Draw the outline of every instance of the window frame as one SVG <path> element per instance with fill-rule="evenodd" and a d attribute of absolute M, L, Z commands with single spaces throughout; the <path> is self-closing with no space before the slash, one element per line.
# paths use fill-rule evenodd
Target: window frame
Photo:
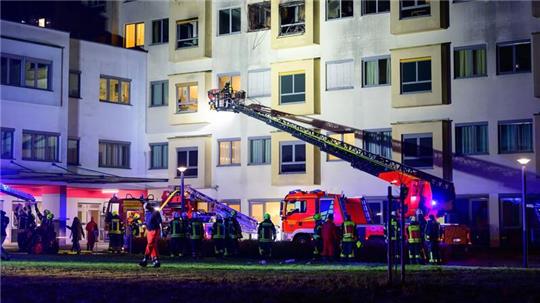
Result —
<path fill-rule="evenodd" d="M 414 133 L 410 134 L 401 134 L 401 143 L 402 147 L 401 156 L 402 160 L 401 162 L 405 165 L 418 169 L 433 169 L 435 165 L 435 151 L 433 147 L 433 133 Z M 417 142 L 416 143 L 417 153 L 420 146 L 420 138 L 431 138 L 432 142 L 431 151 L 432 149 L 431 160 L 432 164 L 429 166 L 417 166 L 411 165 L 406 163 L 406 161 L 415 160 L 420 160 L 423 158 L 419 156 L 417 157 L 409 157 L 405 155 L 404 143 L 405 139 L 415 138 Z"/>
<path fill-rule="evenodd" d="M 192 101 L 191 98 L 190 91 L 190 87 L 195 86 L 197 87 L 197 93 L 198 91 L 198 82 L 187 82 L 183 83 L 177 83 L 175 84 L 176 96 L 176 101 L 175 108 L 176 106 L 175 114 L 185 114 L 194 113 L 198 112 L 198 95 L 196 101 Z M 183 103 L 185 105 L 190 105 L 194 104 L 197 105 L 197 109 L 194 111 L 189 110 L 183 111 L 179 110 L 180 106 L 179 97 L 179 90 L 177 90 L 181 87 L 187 87 L 188 89 L 188 96 L 189 102 Z"/>
<path fill-rule="evenodd" d="M 238 138 L 228 138 L 218 139 L 217 142 L 218 146 L 217 151 L 218 149 L 217 167 L 242 166 L 241 165 L 242 161 L 241 156 L 241 146 L 242 142 L 240 137 L 236 137 Z M 229 156 L 228 154 L 229 163 L 221 163 L 221 149 L 220 147 L 221 143 L 230 143 L 228 144 Z M 238 152 L 240 153 L 239 158 L 239 162 L 237 163 L 233 163 L 233 152 L 232 148 L 233 142 L 239 142 L 240 144 L 240 148 Z"/>
<path fill-rule="evenodd" d="M 22 129 L 22 137 L 23 139 L 21 143 L 22 151 L 24 151 L 24 135 L 31 135 L 30 151 L 31 155 L 30 157 L 24 157 L 24 153 L 22 153 L 21 158 L 22 160 L 29 161 L 45 162 L 54 163 L 61 163 L 60 158 L 60 149 L 61 141 L 60 143 L 61 136 L 60 138 L 60 133 L 41 131 L 30 130 Z M 36 154 L 35 143 L 35 136 L 39 135 L 45 136 L 45 152 L 49 147 L 47 137 L 56 137 L 57 145 L 55 149 L 55 159 L 51 160 L 38 159 L 35 154 Z"/>
<path fill-rule="evenodd" d="M 150 102 L 149 107 L 159 107 L 168 106 L 168 96 L 169 80 L 158 80 L 156 81 L 151 81 L 150 84 Z M 159 104 L 155 104 L 154 101 L 153 95 L 154 89 L 153 85 L 160 85 L 162 90 L 162 102 Z"/>
<path fill-rule="evenodd" d="M 250 98 L 263 97 L 270 97 L 271 95 L 271 69 L 269 68 L 264 68 L 260 69 L 248 70 L 248 88 L 247 93 Z M 268 86 L 268 93 L 266 94 L 255 95 L 251 93 L 250 84 L 249 86 L 250 80 L 250 74 L 256 74 L 259 73 L 269 73 L 270 82 Z"/>
<path fill-rule="evenodd" d="M 420 59 L 422 60 L 410 61 L 408 59 L 404 59 L 400 61 L 400 94 L 403 95 L 411 94 L 432 93 L 433 91 L 433 73 L 431 72 L 432 66 L 432 60 L 430 56 L 429 59 L 417 58 L 411 58 L 411 60 L 416 59 Z M 403 79 L 404 71 L 403 64 L 407 63 L 415 63 L 416 72 L 415 76 L 417 81 L 404 83 Z M 418 68 L 419 62 L 424 61 L 430 61 L 430 81 L 424 80 L 420 81 L 418 80 L 419 76 Z M 428 81 L 431 85 L 429 90 L 425 90 L 408 92 L 403 92 L 403 85 L 417 84 L 422 83 L 428 83 Z"/>
<path fill-rule="evenodd" d="M 304 69 L 303 71 L 295 72 L 287 72 L 281 73 L 278 75 L 279 85 L 279 105 L 283 105 L 298 104 L 306 103 L 307 87 L 306 82 L 306 72 Z M 292 85 L 292 93 L 287 93 L 283 94 L 282 89 L 281 80 L 283 76 L 293 76 Z M 299 92 L 295 92 L 294 88 L 295 80 L 296 75 L 300 75 L 300 74 L 304 75 L 304 91 L 300 93 Z M 298 95 L 300 94 L 304 94 L 304 101 L 285 102 L 285 103 L 282 102 L 282 98 L 285 94 L 287 96 L 294 95 Z"/>
<path fill-rule="evenodd" d="M 80 138 L 76 137 L 68 137 L 67 143 L 66 154 L 66 161 L 67 165 L 79 166 L 80 164 Z M 70 162 L 69 159 L 69 142 L 72 141 L 76 141 L 77 145 L 76 146 L 77 151 L 76 162 Z"/>
<path fill-rule="evenodd" d="M 487 77 L 488 75 L 488 61 L 487 57 L 488 55 L 487 48 L 487 44 L 474 44 L 476 45 L 471 45 L 458 47 L 454 47 L 453 50 L 453 58 L 452 58 L 454 66 L 453 71 L 452 69 L 453 75 L 453 79 L 465 79 L 474 78 Z M 456 65 L 457 67 L 456 58 L 456 54 L 458 51 L 469 50 L 473 51 L 477 50 L 481 50 L 479 49 L 484 49 L 486 54 L 485 59 L 485 74 L 474 75 L 461 77 L 458 77 L 456 73 Z M 471 61 L 471 66 L 473 66 L 472 62 Z"/>
<path fill-rule="evenodd" d="M 390 2 L 393 0 L 361 0 L 361 16 L 369 15 L 373 15 L 386 13 L 390 13 Z M 373 13 L 366 13 L 366 7 L 368 7 L 364 4 L 368 1 L 372 1 L 377 3 L 376 4 L 377 12 Z M 388 10 L 386 11 L 379 11 L 379 2 L 381 1 L 388 1 Z"/>
<path fill-rule="evenodd" d="M 100 82 L 101 84 L 101 79 L 106 79 L 107 81 L 107 100 L 101 99 L 101 95 L 99 92 L 99 100 L 100 102 L 116 104 L 123 105 L 132 105 L 131 102 L 131 84 L 132 80 L 130 79 L 123 78 L 114 76 L 112 76 L 101 74 L 100 77 Z M 129 83 L 128 102 L 126 103 L 118 101 L 111 101 L 110 98 L 111 94 L 110 87 L 110 80 L 117 80 L 119 83 L 119 90 L 118 94 L 119 99 L 122 99 L 122 83 L 126 82 Z"/>
<path fill-rule="evenodd" d="M 278 18 L 279 29 L 278 33 L 278 37 L 285 37 L 305 34 L 306 30 L 306 26 L 305 13 L 303 22 L 299 22 L 283 25 L 282 22 L 281 14 L 280 12 L 282 7 L 288 7 L 293 6 L 298 7 L 301 5 L 305 6 L 304 7 L 304 13 L 305 11 L 306 0 L 302 0 L 303 4 L 294 5 L 290 3 L 282 3 L 280 2 L 278 6 L 278 14 L 279 14 Z M 301 30 L 289 33 L 287 32 L 283 32 L 283 28 L 286 27 L 294 27 L 297 26 L 301 26 Z M 295 15 L 298 10 L 298 8 L 295 9 Z"/>
<path fill-rule="evenodd" d="M 507 75 L 516 74 L 531 73 L 533 69 L 533 47 L 531 39 L 520 39 L 522 40 L 517 40 L 501 42 L 496 43 L 496 67 L 497 75 Z M 515 46 L 522 44 L 530 44 L 530 69 L 526 71 L 516 71 L 515 65 L 516 61 L 516 55 Z M 500 72 L 500 47 L 504 47 L 506 46 L 512 46 L 512 59 L 513 71 L 509 72 Z"/>
<path fill-rule="evenodd" d="M 261 8 L 266 9 L 270 12 L 270 21 L 272 17 L 271 14 L 271 6 L 269 1 L 261 1 L 259 2 L 251 3 L 247 5 L 247 21 L 248 19 L 247 26 L 247 32 L 254 32 L 259 31 L 270 30 L 271 26 L 254 29 L 251 28 L 250 17 L 250 7 L 253 6 L 258 6 L 260 10 Z M 265 21 L 267 18 L 266 13 L 265 16 Z"/>
<path fill-rule="evenodd" d="M 169 28 L 169 18 L 160 18 L 162 19 L 157 19 L 151 20 L 151 32 L 152 30 L 151 42 L 149 45 L 153 46 L 154 45 L 168 44 L 169 40 L 169 32 L 168 34 Z M 160 25 L 160 36 L 158 40 L 158 42 L 154 42 L 154 23 L 159 23 Z M 165 29 L 167 32 L 167 41 L 165 41 L 164 37 L 164 33 Z M 164 25 L 164 21 L 167 20 L 167 24 L 166 28 Z"/>
<path fill-rule="evenodd" d="M 455 147 L 455 155 L 458 156 L 484 155 L 489 155 L 489 126 L 488 121 L 482 121 L 478 122 L 456 123 L 454 127 L 455 137 L 454 141 Z M 480 152 L 476 151 L 472 153 L 463 153 L 463 151 L 458 151 L 458 136 L 457 138 L 458 130 L 456 129 L 463 127 L 468 127 L 471 126 L 485 126 L 487 129 L 487 135 L 486 140 L 487 150 L 484 152 Z M 476 150 L 478 150 L 478 147 L 476 147 Z"/>
<path fill-rule="evenodd" d="M 217 36 L 226 36 L 230 35 L 241 34 L 242 32 L 242 8 L 239 6 L 233 6 L 231 7 L 227 7 L 218 9 L 217 12 Z M 228 29 L 227 33 L 220 34 L 220 12 L 227 10 L 229 11 Z M 240 11 L 239 26 L 239 31 L 235 31 L 235 32 L 232 31 L 233 25 L 233 19 L 232 10 L 234 10 L 237 9 Z"/>
<path fill-rule="evenodd" d="M 145 44 L 146 44 L 145 37 L 146 26 L 144 21 L 140 21 L 138 22 L 125 23 L 124 26 L 124 48 L 129 48 L 127 49 L 136 48 L 144 48 Z M 134 45 L 131 47 L 127 47 L 127 26 L 129 26 L 130 25 L 134 25 L 135 29 L 134 34 L 135 32 L 134 41 Z M 144 25 L 143 36 L 143 44 L 138 46 L 137 41 L 138 35 L 138 31 L 137 29 L 139 24 L 143 24 Z"/>
<path fill-rule="evenodd" d="M 68 81 L 68 94 L 70 98 L 73 98 L 82 99 L 81 96 L 81 71 L 74 70 L 70 70 L 69 73 L 69 75 L 77 75 L 77 81 L 78 79 L 77 88 L 78 95 L 71 95 L 71 90 L 69 86 L 69 78 Z"/>
<path fill-rule="evenodd" d="M 362 87 L 365 88 L 377 87 L 386 86 L 391 86 L 392 71 L 391 68 L 391 56 L 389 55 L 379 55 L 381 56 L 376 56 L 366 57 L 362 58 L 361 63 L 361 67 Z M 365 75 L 366 69 L 365 65 L 368 61 L 369 62 L 377 61 L 377 64 L 379 64 L 379 61 L 385 59 L 388 61 L 386 65 L 390 67 L 390 72 L 387 83 L 385 84 L 380 84 L 379 68 L 377 68 L 377 81 L 379 84 L 374 85 L 370 85 L 366 84 L 366 79 Z"/>
<path fill-rule="evenodd" d="M 156 143 L 151 143 L 149 144 L 150 148 L 150 153 L 149 170 L 153 170 L 168 169 L 168 142 L 158 142 Z M 154 151 L 153 148 L 156 147 L 161 147 L 161 165 L 156 165 L 153 160 Z M 164 147 L 166 147 L 166 153 L 164 148 Z"/>
<path fill-rule="evenodd" d="M 271 136 L 258 136 L 254 137 L 248 137 L 248 166 L 270 165 L 271 165 L 271 153 L 272 155 L 271 148 Z M 265 160 L 265 162 L 260 163 L 256 163 L 252 161 L 252 146 L 251 142 L 258 140 L 263 140 L 266 142 L 264 143 L 265 147 L 264 150 L 266 155 L 266 144 L 270 144 L 270 150 L 269 154 L 264 156 Z"/>
<path fill-rule="evenodd" d="M 327 61 L 325 63 L 325 86 L 326 91 L 354 89 L 355 85 L 354 84 L 355 76 L 354 69 L 355 71 L 354 60 L 355 59 L 351 58 L 350 59 L 346 59 Z M 351 81 L 351 85 L 335 86 L 337 87 L 328 88 L 328 65 L 337 64 L 350 63 L 348 62 L 352 63 L 353 69 L 352 68 Z"/>
<path fill-rule="evenodd" d="M 98 142 L 98 163 L 98 167 L 106 168 L 125 169 L 131 169 L 131 142 L 124 141 L 120 141 L 103 139 L 99 139 Z M 127 146 L 127 165 L 123 166 L 117 166 L 111 165 L 111 166 L 100 163 L 99 152 L 100 147 L 99 146 L 99 145 L 103 144 L 113 145 L 122 146 Z M 104 160 L 105 162 L 105 156 Z"/>
<path fill-rule="evenodd" d="M 186 19 L 176 21 L 176 31 L 175 50 L 187 49 L 191 48 L 195 48 L 200 46 L 199 41 L 199 22 L 198 17 L 194 18 Z M 180 39 L 180 33 L 179 26 L 186 24 L 192 23 L 195 22 L 197 29 L 197 33 L 196 37 L 192 37 L 184 39 Z M 178 44 L 180 42 L 184 42 L 186 41 L 192 41 L 192 42 L 196 41 L 197 42 L 193 45 L 187 46 L 183 46 L 179 47 Z"/>
<path fill-rule="evenodd" d="M 184 172 L 184 178 L 192 178 L 194 179 L 199 178 L 199 165 L 198 167 L 199 161 L 199 154 L 198 156 L 199 151 L 197 146 L 194 146 L 190 147 L 180 147 L 176 148 L 176 154 L 177 166 L 179 166 L 178 159 L 178 153 L 181 152 L 186 152 L 186 168 L 189 169 L 196 168 L 197 170 L 197 174 L 193 176 L 191 175 L 186 175 Z M 189 165 L 189 152 L 192 151 L 196 151 L 197 153 L 197 166 L 195 167 Z M 176 170 L 176 178 L 180 178 L 181 173 Z"/>
<path fill-rule="evenodd" d="M 346 0 L 338 0 L 339 2 L 339 9 L 340 15 L 339 17 L 331 18 L 328 17 L 328 5 L 330 0 L 324 0 L 325 2 L 325 19 L 326 21 L 339 20 L 350 18 L 354 18 L 354 3 L 356 3 L 352 0 L 349 1 L 352 2 L 353 11 L 351 16 L 343 16 L 343 11 L 342 7 L 343 1 L 348 1 Z"/>
<path fill-rule="evenodd" d="M 405 8 L 405 10 L 412 10 L 427 7 L 430 9 L 429 14 L 415 16 L 403 17 L 403 5 L 402 7 L 403 0 L 398 0 L 399 2 L 399 20 L 403 20 L 417 18 L 427 17 L 432 16 L 432 8 L 429 2 L 429 0 L 425 0 L 426 4 L 418 5 L 418 1 L 425 1 L 423 0 L 412 0 L 415 1 L 415 5 L 411 7 Z"/>
<path fill-rule="evenodd" d="M 498 154 L 513 154 L 530 153 L 534 153 L 534 123 L 532 119 L 519 119 L 515 120 L 502 120 L 497 122 L 497 132 Z M 531 145 L 532 149 L 531 150 L 507 151 L 502 151 L 501 148 L 501 126 L 504 125 L 511 125 L 514 124 L 530 124 L 532 128 L 532 134 L 531 141 L 532 139 Z"/>
<path fill-rule="evenodd" d="M 0 158 L 3 159 L 11 159 L 11 160 L 15 159 L 14 156 L 14 142 L 15 130 L 14 128 L 0 127 L 1 133 L 10 133 L 11 135 L 10 142 L 10 146 L 9 157 L 4 157 L 0 151 Z M 3 142 L 0 143 L 3 145 Z M 2 138 L 3 140 L 3 135 Z"/>
<path fill-rule="evenodd" d="M 280 141 L 279 144 L 279 175 L 300 174 L 306 174 L 307 172 L 307 145 L 305 142 L 301 141 L 297 140 L 299 141 Z M 282 148 L 286 145 L 291 145 L 293 146 L 292 151 L 292 155 L 293 161 L 291 162 L 286 162 L 286 165 L 292 165 L 303 164 L 304 166 L 304 171 L 300 172 L 301 171 L 295 172 L 283 172 L 282 167 L 284 163 L 283 164 L 282 153 Z M 294 147 L 298 145 L 304 145 L 305 149 L 305 161 L 295 161 L 296 159 L 296 148 Z"/>
<path fill-rule="evenodd" d="M 362 150 L 363 149 L 373 154 L 375 154 L 386 158 L 392 160 L 393 147 L 392 128 L 382 128 L 378 129 L 369 129 L 363 130 L 362 146 Z M 387 136 L 379 133 L 384 133 L 386 132 L 390 132 L 390 138 L 391 142 L 390 149 L 390 157 L 386 157 L 383 153 L 383 148 L 386 148 L 386 146 L 383 146 L 381 141 L 377 142 L 377 144 L 380 148 L 381 149 L 381 153 L 377 153 L 369 150 L 368 144 L 366 141 L 366 137 L 365 133 L 376 133 L 385 136 Z"/>
<path fill-rule="evenodd" d="M 6 83 L 1 85 L 33 89 L 44 91 L 53 91 L 53 83 L 52 79 L 53 69 L 53 61 L 44 59 L 35 58 L 33 57 L 16 55 L 2 52 L 0 53 L 0 57 L 7 59 L 7 75 Z M 35 65 L 39 64 L 43 64 L 48 66 L 47 75 L 47 88 L 41 88 L 37 87 L 37 79 L 38 78 L 34 77 L 34 86 L 27 86 L 25 78 L 26 78 L 26 63 L 29 62 L 34 65 L 34 76 L 35 74 Z M 9 61 L 18 59 L 21 63 L 19 69 L 19 84 L 12 84 L 8 81 L 10 78 L 10 66 Z"/>
<path fill-rule="evenodd" d="M 230 84 L 232 89 L 236 91 L 240 90 L 241 88 L 241 87 L 236 90 L 234 89 L 233 84 L 233 77 L 239 77 L 239 81 L 241 86 L 241 78 L 242 80 L 241 73 L 239 72 L 228 72 L 226 73 L 218 73 L 217 76 L 218 87 L 221 89 L 220 84 L 221 81 L 220 81 L 222 77 L 230 77 Z"/>

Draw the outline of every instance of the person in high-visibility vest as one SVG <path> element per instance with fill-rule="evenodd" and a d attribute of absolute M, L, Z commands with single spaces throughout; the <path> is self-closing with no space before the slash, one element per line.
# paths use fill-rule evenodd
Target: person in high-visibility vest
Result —
<path fill-rule="evenodd" d="M 426 225 L 425 233 L 425 237 L 428 245 L 429 251 L 429 264 L 440 264 L 441 262 L 439 247 L 439 242 L 441 237 L 441 233 L 440 224 L 436 219 L 434 215 L 430 215 L 429 220 Z"/>
<path fill-rule="evenodd" d="M 428 260 L 427 255 L 428 255 L 426 247 L 425 238 L 425 227 L 427 223 L 427 221 L 424 215 L 422 210 L 420 208 L 416 210 L 416 219 L 420 226 L 421 237 L 420 250 L 420 259 L 422 264 L 423 264 Z"/>
<path fill-rule="evenodd" d="M 173 220 L 169 223 L 170 229 L 170 237 L 169 246 L 171 257 L 179 256 L 183 256 L 183 238 L 185 238 L 185 231 L 181 217 L 179 213 L 175 212 L 173 216 Z"/>
<path fill-rule="evenodd" d="M 346 215 L 346 219 L 343 223 L 342 229 L 341 250 L 340 258 L 347 258 L 351 259 L 355 257 L 355 244 L 358 240 L 357 234 L 356 225 L 351 219 L 351 215 Z"/>
<path fill-rule="evenodd" d="M 420 225 L 415 216 L 410 216 L 410 223 L 407 229 L 408 248 L 409 252 L 409 262 L 412 264 L 420 264 L 421 258 L 420 260 L 420 256 L 421 234 L 421 230 Z"/>
<path fill-rule="evenodd" d="M 315 226 L 314 227 L 313 234 L 312 239 L 313 237 L 313 254 L 314 258 L 319 258 L 323 248 L 322 231 L 323 222 L 320 213 L 318 213 L 314 215 Z"/>
<path fill-rule="evenodd" d="M 259 223 L 258 232 L 259 252 L 262 258 L 261 263 L 266 264 L 265 258 L 270 258 L 272 253 L 272 245 L 276 238 L 276 230 L 274 225 L 271 219 L 270 214 L 265 213 L 263 217 L 263 221 Z"/>
<path fill-rule="evenodd" d="M 204 235 L 204 230 L 203 225 L 197 214 L 193 213 L 188 229 L 189 231 L 189 236 L 191 244 L 192 252 L 192 258 L 199 258 L 201 255 L 201 250 L 202 242 Z"/>
<path fill-rule="evenodd" d="M 223 219 L 219 216 L 217 216 L 216 220 L 217 221 L 213 223 L 212 230 L 212 238 L 214 246 L 215 255 L 219 258 L 223 257 L 225 250 L 225 237 L 226 231 L 225 226 L 223 222 Z"/>
<path fill-rule="evenodd" d="M 400 225 L 397 219 L 397 215 L 396 211 L 392 211 L 390 217 L 390 230 L 386 230 L 386 225 L 385 228 L 386 240 L 390 246 L 391 254 L 394 259 L 393 263 L 396 264 L 400 261 L 401 246 L 399 242 Z"/>
<path fill-rule="evenodd" d="M 117 211 L 113 211 L 109 229 L 108 233 L 109 235 L 109 250 L 114 253 L 121 253 L 123 245 L 123 241 L 124 225 Z"/>

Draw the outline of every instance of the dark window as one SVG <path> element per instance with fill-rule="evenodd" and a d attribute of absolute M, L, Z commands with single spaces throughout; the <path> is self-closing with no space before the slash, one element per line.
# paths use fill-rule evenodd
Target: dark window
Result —
<path fill-rule="evenodd" d="M 487 75 L 486 48 L 485 46 L 478 46 L 474 47 L 461 48 L 454 50 L 454 78 L 463 78 L 479 76 L 483 76 Z"/>
<path fill-rule="evenodd" d="M 433 167 L 433 143 L 432 134 L 408 134 L 402 136 L 402 150 L 403 164 L 413 167 L 422 168 L 429 168 Z"/>
<path fill-rule="evenodd" d="M 271 138 L 255 138 L 253 139 L 249 139 L 249 164 L 255 165 L 258 164 L 270 164 L 271 160 Z"/>
<path fill-rule="evenodd" d="M 184 148 L 177 150 L 177 167 L 185 167 L 187 168 L 183 175 L 186 177 L 191 177 L 195 178 L 198 177 L 198 150 L 196 146 L 192 148 Z M 177 176 L 180 176 L 180 173 L 177 169 Z"/>
<path fill-rule="evenodd" d="M 351 0 L 327 0 L 326 3 L 327 14 L 327 18 L 328 20 L 333 19 L 335 19 L 347 17 L 352 17 L 353 15 L 353 1 Z"/>
<path fill-rule="evenodd" d="M 287 143 L 280 143 L 280 173 L 305 173 L 306 169 L 306 147 L 305 143 L 301 142 L 291 142 Z"/>
<path fill-rule="evenodd" d="M 119 142 L 99 140 L 99 167 L 118 168 L 130 168 L 130 142 Z"/>
<path fill-rule="evenodd" d="M 370 59 L 368 58 L 363 60 L 363 86 L 366 87 L 372 86 L 385 85 L 390 84 L 391 72 L 390 60 L 389 56 L 384 58 L 374 58 Z"/>
<path fill-rule="evenodd" d="M 169 39 L 169 33 L 168 24 L 169 18 L 164 18 L 166 19 L 156 20 L 152 21 L 152 44 L 156 44 L 167 43 Z"/>
<path fill-rule="evenodd" d="M 100 78 L 100 101 L 105 102 L 109 102 L 123 104 L 130 104 L 130 88 L 131 80 L 123 79 L 118 78 L 109 76 L 101 75 Z"/>
<path fill-rule="evenodd" d="M 521 225 L 521 197 L 505 197 L 500 199 L 502 213 L 501 216 L 502 224 L 501 224 L 503 228 L 520 227 Z"/>
<path fill-rule="evenodd" d="M 256 3 L 248 5 L 248 14 L 249 30 L 252 31 L 267 29 L 270 29 L 271 25 L 271 9 L 269 0 L 264 2 Z"/>
<path fill-rule="evenodd" d="M 54 134 L 29 131 L 23 131 L 22 154 L 22 160 L 29 160 L 40 161 L 59 162 L 59 134 Z"/>
<path fill-rule="evenodd" d="M 1 134 L 0 157 L 3 159 L 13 159 L 13 147 L 14 131 L 15 130 L 11 129 L 2 128 L 1 130 Z"/>
<path fill-rule="evenodd" d="M 501 43 L 497 45 L 497 68 L 498 74 L 529 72 L 531 71 L 531 41 L 523 41 L 521 42 L 505 43 Z"/>
<path fill-rule="evenodd" d="M 363 15 L 380 13 L 385 12 L 389 12 L 390 10 L 390 0 L 362 0 L 362 13 Z"/>
<path fill-rule="evenodd" d="M 400 18 L 403 19 L 415 17 L 428 16 L 430 15 L 431 11 L 429 0 L 400 0 Z"/>
<path fill-rule="evenodd" d="M 168 80 L 163 80 L 165 81 L 159 81 L 151 82 L 151 106 L 166 106 L 168 103 Z"/>
<path fill-rule="evenodd" d="M 286 35 L 304 33 L 305 29 L 305 1 L 301 0 L 302 1 L 289 1 L 285 3 L 280 3 L 279 7 L 280 19 L 280 35 Z"/>
<path fill-rule="evenodd" d="M 150 160 L 150 168 L 153 169 L 164 169 L 168 168 L 168 144 L 166 143 L 158 143 L 156 144 L 150 144 L 150 153 L 151 151 Z"/>
<path fill-rule="evenodd" d="M 363 137 L 364 149 L 372 153 L 391 159 L 392 157 L 392 141 L 391 130 L 384 130 L 382 131 L 363 131 Z"/>
<path fill-rule="evenodd" d="M 431 62 L 431 58 L 427 60 L 401 62 L 401 93 L 407 93 L 420 92 L 431 91 L 432 87 Z"/>
<path fill-rule="evenodd" d="M 177 21 L 177 27 L 176 48 L 194 47 L 198 45 L 198 19 L 190 19 L 192 20 Z"/>
<path fill-rule="evenodd" d="M 80 77 L 81 73 L 77 71 L 70 71 L 69 76 L 69 97 L 78 98 L 80 98 Z"/>
<path fill-rule="evenodd" d="M 22 58 L 17 58 L 6 56 L 2 53 L 1 62 L 1 84 L 8 85 L 21 86 L 22 64 Z"/>
<path fill-rule="evenodd" d="M 79 149 L 80 143 L 79 139 L 68 139 L 67 152 L 67 164 L 70 165 L 78 165 L 80 164 L 79 159 Z"/>
<path fill-rule="evenodd" d="M 280 75 L 280 104 L 288 103 L 301 102 L 305 102 L 305 73 L 299 74 Z"/>
<path fill-rule="evenodd" d="M 522 120 L 524 121 L 519 121 L 499 122 L 498 127 L 499 153 L 512 153 L 529 152 L 533 152 L 533 126 L 531 120 Z"/>
<path fill-rule="evenodd" d="M 241 31 L 241 8 L 229 8 L 227 9 L 219 10 L 219 35 L 231 34 L 232 33 L 237 33 Z"/>
<path fill-rule="evenodd" d="M 487 123 L 482 123 L 480 124 L 456 125 L 455 131 L 456 131 L 455 139 L 456 145 L 456 155 L 463 155 L 488 154 L 488 127 Z"/>

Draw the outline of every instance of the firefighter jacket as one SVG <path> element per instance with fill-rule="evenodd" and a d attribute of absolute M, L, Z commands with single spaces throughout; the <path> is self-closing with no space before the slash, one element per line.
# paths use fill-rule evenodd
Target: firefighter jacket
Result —
<path fill-rule="evenodd" d="M 352 221 L 347 220 L 349 221 L 344 221 L 343 226 L 343 236 L 342 241 L 345 242 L 355 242 L 357 237 L 356 226 L 356 224 Z"/>
<path fill-rule="evenodd" d="M 109 234 L 122 234 L 124 229 L 124 225 L 121 219 L 118 215 L 114 215 L 113 217 L 112 215 L 111 223 L 109 231 Z"/>
<path fill-rule="evenodd" d="M 131 232 L 133 237 L 140 237 L 141 235 L 141 228 L 142 222 L 138 219 L 133 219 L 132 223 L 130 224 Z"/>
<path fill-rule="evenodd" d="M 156 210 L 150 211 L 147 210 L 145 213 L 145 221 L 146 229 L 149 231 L 155 230 L 159 230 L 161 226 L 162 221 L 160 212 Z"/>
<path fill-rule="evenodd" d="M 390 231 L 387 231 L 385 225 L 385 233 L 388 240 L 388 238 L 392 241 L 397 241 L 399 237 L 400 227 L 398 222 L 395 217 L 391 217 L 390 220 Z"/>
<path fill-rule="evenodd" d="M 231 218 L 227 218 L 225 221 L 224 226 L 225 224 L 225 233 L 227 238 L 230 239 L 237 239 L 238 234 L 236 230 L 236 227 L 234 223 Z"/>
<path fill-rule="evenodd" d="M 440 223 L 434 220 L 429 220 L 427 224 L 426 223 L 425 236 L 427 241 L 439 241 L 439 240 L 441 236 Z"/>
<path fill-rule="evenodd" d="M 261 242 L 272 242 L 275 240 L 276 236 L 276 230 L 274 225 L 271 220 L 265 220 L 260 223 L 259 222 L 258 233 L 258 241 Z"/>
<path fill-rule="evenodd" d="M 414 244 L 419 243 L 421 243 L 421 230 L 420 226 L 418 222 L 412 222 L 407 228 L 407 233 L 408 243 Z"/>
<path fill-rule="evenodd" d="M 318 240 L 321 239 L 322 233 L 322 228 L 323 224 L 322 220 L 317 220 L 316 222 L 315 220 L 315 225 L 313 233 L 313 238 L 314 240 Z"/>
<path fill-rule="evenodd" d="M 212 227 L 212 239 L 224 239 L 225 237 L 225 227 L 224 223 L 220 222 L 215 222 Z"/>
<path fill-rule="evenodd" d="M 243 238 L 242 233 L 242 229 L 238 221 L 235 217 L 232 217 L 231 219 L 232 223 L 234 226 L 235 231 L 236 235 L 236 238 L 240 239 Z"/>
<path fill-rule="evenodd" d="M 190 239 L 193 240 L 200 240 L 203 238 L 204 230 L 202 222 L 196 219 L 197 220 L 192 220 L 189 226 Z"/>
<path fill-rule="evenodd" d="M 174 238 L 181 238 L 185 237 L 185 231 L 182 220 L 177 218 L 178 219 L 173 219 L 170 223 L 171 237 Z"/>

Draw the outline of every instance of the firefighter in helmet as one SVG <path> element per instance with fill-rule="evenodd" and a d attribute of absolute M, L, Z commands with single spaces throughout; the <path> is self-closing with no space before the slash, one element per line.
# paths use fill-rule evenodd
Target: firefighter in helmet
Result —
<path fill-rule="evenodd" d="M 313 254 L 314 258 L 319 258 L 322 251 L 323 246 L 322 233 L 322 227 L 323 223 L 322 218 L 320 213 L 315 213 L 314 218 L 315 224 L 313 232 Z"/>
<path fill-rule="evenodd" d="M 192 252 L 192 258 L 201 258 L 201 253 L 202 241 L 204 237 L 204 230 L 202 222 L 198 217 L 197 213 L 193 213 L 189 226 L 188 231 L 189 229 L 189 236 L 191 244 Z"/>
<path fill-rule="evenodd" d="M 400 227 L 399 223 L 397 219 L 397 215 L 396 211 L 391 211 L 390 220 L 390 230 L 386 230 L 386 226 L 385 225 L 386 240 L 390 248 L 391 253 L 394 259 L 394 264 L 399 263 L 401 250 L 399 240 Z"/>
<path fill-rule="evenodd" d="M 214 250 L 216 257 L 220 258 L 223 257 L 225 250 L 225 236 L 226 232 L 225 225 L 221 216 L 217 215 L 216 222 L 213 223 L 211 236 L 212 234 L 212 239 L 214 246 Z"/>
<path fill-rule="evenodd" d="M 124 225 L 117 211 L 113 211 L 109 231 L 108 230 L 109 238 L 109 250 L 114 253 L 121 253 L 123 244 L 123 239 Z"/>
<path fill-rule="evenodd" d="M 441 236 L 441 232 L 440 223 L 436 219 L 434 215 L 430 215 L 429 220 L 426 225 L 425 236 L 429 251 L 429 264 L 439 264 L 441 263 L 439 243 Z"/>
<path fill-rule="evenodd" d="M 266 264 L 266 258 L 270 258 L 272 253 L 272 245 L 276 238 L 276 230 L 274 225 L 271 219 L 270 214 L 265 213 L 263 217 L 263 221 L 259 223 L 258 230 L 259 253 L 260 253 L 262 259 L 261 262 L 262 264 Z"/>
<path fill-rule="evenodd" d="M 407 229 L 408 248 L 409 252 L 409 262 L 412 264 L 420 264 L 421 260 L 420 256 L 421 236 L 421 230 L 420 225 L 415 216 L 410 216 L 410 223 Z"/>
<path fill-rule="evenodd" d="M 183 223 L 181 216 L 178 212 L 174 212 L 173 219 L 169 224 L 170 228 L 170 234 L 169 249 L 172 257 L 179 256 L 183 256 L 183 242 L 185 239 L 185 231 Z"/>
<path fill-rule="evenodd" d="M 343 223 L 342 229 L 341 250 L 340 258 L 347 258 L 351 259 L 355 257 L 355 244 L 358 239 L 356 225 L 351 219 L 351 215 L 347 214 L 346 219 Z"/>

